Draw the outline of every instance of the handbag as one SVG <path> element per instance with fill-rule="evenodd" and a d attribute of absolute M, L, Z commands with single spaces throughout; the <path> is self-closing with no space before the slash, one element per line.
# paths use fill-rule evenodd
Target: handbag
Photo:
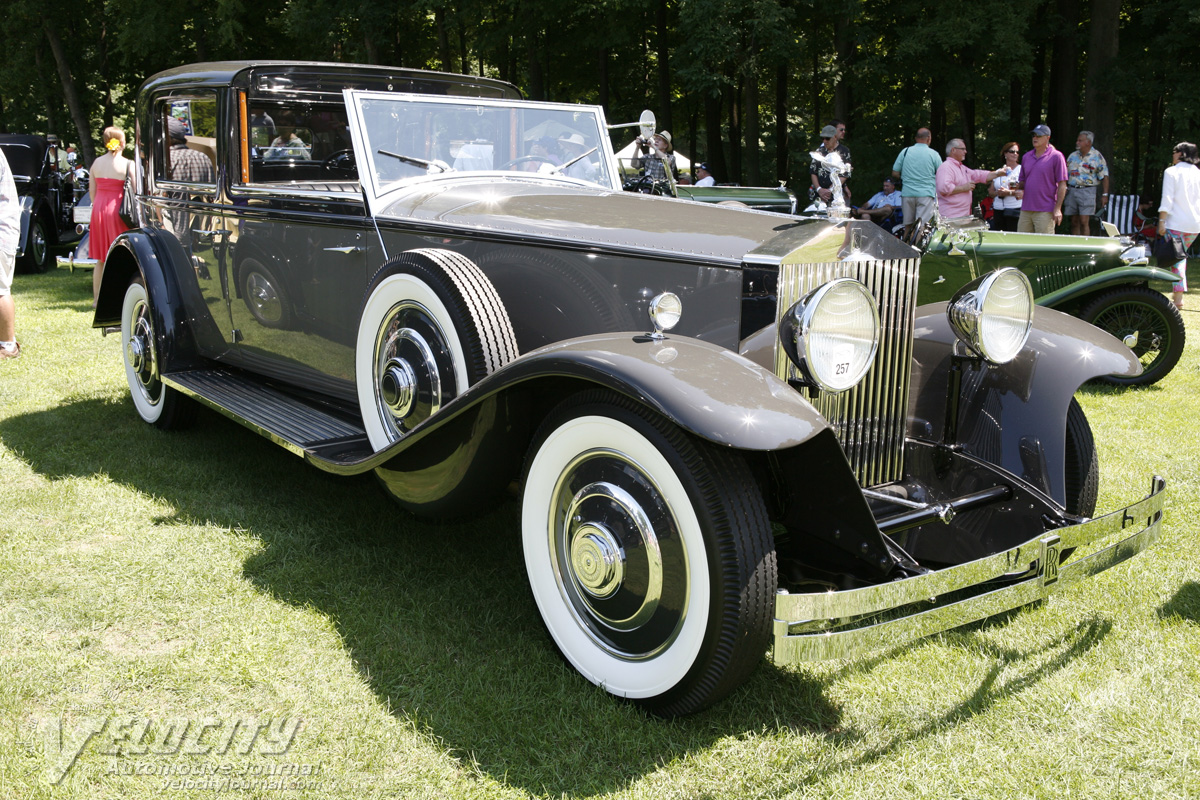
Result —
<path fill-rule="evenodd" d="M 120 218 L 128 228 L 135 228 L 140 226 L 137 217 L 135 188 L 133 184 L 132 174 L 127 174 L 123 186 L 122 200 L 120 204 L 118 213 Z"/>
<path fill-rule="evenodd" d="M 1152 253 L 1159 265 L 1172 265 L 1186 258 L 1186 251 L 1181 237 L 1166 234 L 1157 238 L 1154 243 Z"/>

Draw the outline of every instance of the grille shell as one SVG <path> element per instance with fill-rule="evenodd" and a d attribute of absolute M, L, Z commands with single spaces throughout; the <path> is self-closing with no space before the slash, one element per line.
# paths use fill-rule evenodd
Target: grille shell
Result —
<path fill-rule="evenodd" d="M 801 248 L 779 260 L 776 321 L 798 300 L 825 282 L 840 277 L 851 277 L 864 283 L 878 304 L 881 326 L 879 347 L 874 361 L 861 382 L 852 389 L 836 394 L 820 390 L 809 396 L 812 403 L 828 421 L 838 437 L 860 485 L 869 487 L 903 478 L 905 433 L 912 368 L 914 325 L 920 259 L 911 248 L 904 247 L 900 254 L 915 254 L 909 258 L 873 258 L 869 243 L 858 239 L 871 233 L 857 226 L 848 226 L 843 244 L 836 255 L 842 260 L 818 262 L 804 260 L 807 248 Z M 800 372 L 790 361 L 782 347 L 775 346 L 775 371 L 782 379 L 801 380 Z"/>

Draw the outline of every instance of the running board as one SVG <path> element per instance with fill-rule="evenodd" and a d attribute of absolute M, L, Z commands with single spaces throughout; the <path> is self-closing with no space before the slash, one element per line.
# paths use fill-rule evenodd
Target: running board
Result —
<path fill-rule="evenodd" d="M 253 430 L 303 458 L 332 465 L 347 465 L 365 460 L 374 453 L 361 423 L 333 414 L 321 407 L 238 372 L 225 369 L 202 369 L 162 374 L 163 383 Z"/>

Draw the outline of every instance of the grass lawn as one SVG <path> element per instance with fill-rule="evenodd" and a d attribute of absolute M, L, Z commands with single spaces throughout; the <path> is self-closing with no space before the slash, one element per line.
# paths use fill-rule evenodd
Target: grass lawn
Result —
<path fill-rule="evenodd" d="M 15 281 L 22 358 L 0 364 L 0 800 L 222 796 L 388 798 L 630 797 L 635 798 L 1200 798 L 1200 290 L 1187 297 L 1188 348 L 1175 372 L 1155 387 L 1126 391 L 1087 387 L 1079 395 L 1100 444 L 1102 512 L 1143 496 L 1155 471 L 1170 484 L 1161 540 L 1152 550 L 1040 605 L 868 659 L 783 669 L 765 663 L 733 697 L 701 715 L 666 723 L 608 698 L 562 664 L 547 641 L 524 580 L 515 503 L 468 523 L 435 526 L 408 519 L 369 478 L 332 478 L 236 424 L 205 411 L 190 431 L 165 434 L 139 421 L 126 392 L 118 342 L 90 328 L 90 274 L 58 271 Z"/>

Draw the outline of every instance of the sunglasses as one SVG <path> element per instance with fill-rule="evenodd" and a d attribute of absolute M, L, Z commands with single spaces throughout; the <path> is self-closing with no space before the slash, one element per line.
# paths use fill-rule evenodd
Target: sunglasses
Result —
<path fill-rule="evenodd" d="M 1004 152 L 1007 154 L 1019 154 L 1019 150 L 1015 149 L 1011 149 Z"/>

